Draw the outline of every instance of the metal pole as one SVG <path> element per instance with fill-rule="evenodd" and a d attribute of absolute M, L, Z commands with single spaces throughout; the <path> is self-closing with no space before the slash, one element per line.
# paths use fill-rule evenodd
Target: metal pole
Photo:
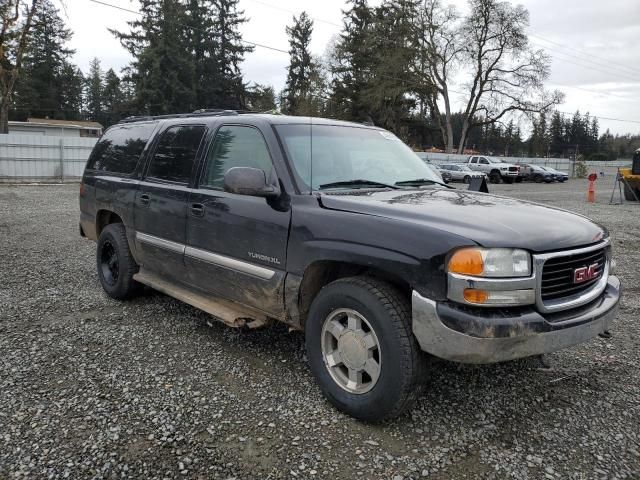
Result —
<path fill-rule="evenodd" d="M 59 141 L 59 148 L 60 170 L 60 177 L 61 183 L 64 183 L 64 139 L 61 137 Z"/>

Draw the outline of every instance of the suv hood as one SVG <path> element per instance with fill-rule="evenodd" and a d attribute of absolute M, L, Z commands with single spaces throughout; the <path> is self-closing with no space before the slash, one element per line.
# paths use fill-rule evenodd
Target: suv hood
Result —
<path fill-rule="evenodd" d="M 371 215 L 421 224 L 430 229 L 436 229 L 458 235 L 486 247 L 507 247 L 522 248 L 537 252 L 565 249 L 592 244 L 607 236 L 606 230 L 583 216 L 559 209 L 505 197 L 469 191 L 430 188 L 422 190 L 367 191 L 319 195 L 319 201 L 324 208 Z"/>

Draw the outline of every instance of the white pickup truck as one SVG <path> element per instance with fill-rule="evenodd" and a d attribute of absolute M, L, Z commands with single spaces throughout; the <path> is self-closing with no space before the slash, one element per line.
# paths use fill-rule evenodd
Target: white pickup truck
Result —
<path fill-rule="evenodd" d="M 470 156 L 467 161 L 467 164 L 469 168 L 475 171 L 483 172 L 489 176 L 489 180 L 493 183 L 499 183 L 503 181 L 506 183 L 521 182 L 523 178 L 519 175 L 520 169 L 518 165 L 502 162 L 503 161 L 491 157 L 477 155 L 479 156 Z"/>

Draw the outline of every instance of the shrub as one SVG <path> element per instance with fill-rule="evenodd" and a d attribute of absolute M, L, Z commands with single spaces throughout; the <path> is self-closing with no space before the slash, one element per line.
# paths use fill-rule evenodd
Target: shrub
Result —
<path fill-rule="evenodd" d="M 580 160 L 575 163 L 575 176 L 578 178 L 586 178 L 588 173 L 588 170 L 586 164 L 583 160 Z"/>

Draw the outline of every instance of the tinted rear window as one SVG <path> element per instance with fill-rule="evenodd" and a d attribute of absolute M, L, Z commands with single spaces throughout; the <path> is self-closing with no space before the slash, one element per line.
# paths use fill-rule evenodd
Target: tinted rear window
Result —
<path fill-rule="evenodd" d="M 145 124 L 125 125 L 112 127 L 107 131 L 99 141 L 94 148 L 87 164 L 88 169 L 124 174 L 130 174 L 134 171 L 141 154 L 155 127 L 156 123 L 143 123 Z"/>
<path fill-rule="evenodd" d="M 188 183 L 195 160 L 198 149 L 205 132 L 205 127 L 197 125 L 195 126 L 177 126 L 168 128 L 162 135 L 159 140 L 157 148 L 148 168 L 147 177 L 181 183 Z"/>

